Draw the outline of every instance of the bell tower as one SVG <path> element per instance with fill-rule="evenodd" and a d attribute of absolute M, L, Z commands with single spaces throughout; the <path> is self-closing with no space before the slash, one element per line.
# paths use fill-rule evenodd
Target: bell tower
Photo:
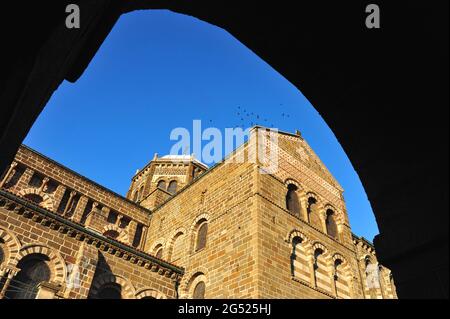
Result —
<path fill-rule="evenodd" d="M 142 169 L 137 171 L 132 180 L 129 190 L 127 194 L 127 198 L 149 209 L 153 209 L 161 204 L 195 179 L 208 169 L 208 166 L 200 162 L 192 155 L 168 155 L 160 157 L 155 153 L 153 159 Z"/>

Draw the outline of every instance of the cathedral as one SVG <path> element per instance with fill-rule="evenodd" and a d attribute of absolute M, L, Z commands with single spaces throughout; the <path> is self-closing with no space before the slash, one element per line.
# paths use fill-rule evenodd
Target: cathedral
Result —
<path fill-rule="evenodd" d="M 23 145 L 19 149 L 14 160 L 0 178 L 0 299 L 211 299 L 215 298 L 278 299 L 397 299 L 394 282 L 390 270 L 378 263 L 373 245 L 367 240 L 352 233 L 341 187 L 300 134 L 277 131 L 271 139 L 267 128 L 256 126 L 251 129 L 248 140 L 211 169 L 193 156 L 181 155 L 154 156 L 150 162 L 133 176 L 126 196 L 120 195 Z M 271 153 L 269 161 L 264 156 L 268 149 Z M 258 152 L 261 144 L 266 151 Z"/>

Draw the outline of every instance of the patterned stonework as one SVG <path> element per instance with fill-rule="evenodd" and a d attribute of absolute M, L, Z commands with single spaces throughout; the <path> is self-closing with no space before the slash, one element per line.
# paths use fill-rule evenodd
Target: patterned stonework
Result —
<path fill-rule="evenodd" d="M 130 299 L 153 298 L 157 299 L 174 298 L 396 298 L 394 281 L 389 269 L 379 265 L 371 242 L 352 234 L 342 194 L 343 189 L 300 135 L 278 132 L 277 139 L 264 141 L 268 150 L 276 152 L 277 170 L 264 175 L 266 163 L 262 165 L 259 159 L 236 163 L 235 159 L 241 155 L 248 159 L 255 159 L 254 145 L 257 133 L 225 161 L 210 169 L 191 157 L 156 157 L 133 177 L 127 196 L 123 197 L 95 183 L 25 146 L 20 147 L 12 166 L 0 177 L 0 298 L 117 298 Z M 38 268 L 41 275 L 32 278 L 23 274 Z M 265 128 L 254 128 L 253 133 Z"/>

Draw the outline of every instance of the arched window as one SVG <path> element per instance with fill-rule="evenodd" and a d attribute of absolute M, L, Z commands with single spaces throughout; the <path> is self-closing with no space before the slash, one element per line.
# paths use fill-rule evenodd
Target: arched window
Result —
<path fill-rule="evenodd" d="M 31 186 L 35 188 L 39 188 L 42 185 L 44 177 L 40 174 L 36 173 L 35 172 L 29 182 L 29 186 Z"/>
<path fill-rule="evenodd" d="M 173 180 L 171 181 L 170 181 L 167 191 L 172 194 L 175 194 L 177 190 L 177 181 Z"/>
<path fill-rule="evenodd" d="M 288 190 L 286 194 L 286 208 L 293 214 L 298 217 L 300 217 L 300 205 L 297 193 L 297 188 L 298 187 L 293 184 L 289 184 L 288 186 Z"/>
<path fill-rule="evenodd" d="M 144 187 L 145 186 L 141 186 L 139 190 L 139 194 L 138 196 L 139 200 L 142 200 L 143 199 Z"/>
<path fill-rule="evenodd" d="M 37 204 L 40 204 L 43 200 L 43 199 L 40 195 L 34 194 L 30 193 L 32 194 L 28 194 L 24 195 L 25 198 Z"/>
<path fill-rule="evenodd" d="M 109 230 L 107 230 L 103 235 L 106 237 L 113 239 L 117 239 L 119 236 L 120 235 L 118 231 L 111 229 Z"/>
<path fill-rule="evenodd" d="M 157 188 L 161 189 L 166 190 L 166 182 L 163 180 L 162 180 L 158 182 L 157 187 Z"/>
<path fill-rule="evenodd" d="M 121 292 L 122 289 L 120 285 L 116 283 L 110 283 L 105 285 L 98 291 L 97 296 L 98 299 L 122 299 Z"/>
<path fill-rule="evenodd" d="M 196 242 L 196 247 L 195 251 L 198 251 L 202 249 L 206 246 L 207 239 L 208 225 L 207 221 L 203 219 L 204 220 L 199 221 L 198 226 Z"/>
<path fill-rule="evenodd" d="M 333 210 L 329 209 L 328 209 L 326 213 L 326 228 L 327 234 L 336 239 L 338 238 L 338 233 L 337 226 L 335 221 L 334 214 Z"/>
<path fill-rule="evenodd" d="M 154 252 L 155 257 L 160 258 L 158 259 L 162 259 L 163 251 L 163 246 L 164 245 L 160 244 L 155 247 Z"/>
<path fill-rule="evenodd" d="M 365 262 L 366 274 L 368 271 L 369 266 L 371 263 L 371 261 L 369 256 L 366 256 L 365 258 Z"/>
<path fill-rule="evenodd" d="M 137 202 L 138 198 L 138 190 L 136 190 L 134 191 L 133 200 L 135 202 Z"/>
<path fill-rule="evenodd" d="M 204 282 L 202 281 L 201 281 L 197 283 L 194 289 L 193 295 L 193 299 L 204 299 L 205 297 L 205 290 L 206 286 Z"/>
<path fill-rule="evenodd" d="M 35 299 L 38 292 L 38 285 L 43 282 L 48 282 L 51 277 L 51 271 L 49 265 L 49 259 L 47 256 L 39 254 L 32 254 L 26 256 L 19 262 L 17 266 L 20 270 L 16 276 L 11 281 L 5 295 L 7 299 Z"/>
<path fill-rule="evenodd" d="M 169 252 L 169 258 L 168 258 L 171 262 L 175 262 L 179 261 L 180 258 L 185 255 L 185 244 L 184 246 L 185 240 L 185 234 L 182 232 L 180 232 L 175 235 L 172 246 L 173 245 Z"/>

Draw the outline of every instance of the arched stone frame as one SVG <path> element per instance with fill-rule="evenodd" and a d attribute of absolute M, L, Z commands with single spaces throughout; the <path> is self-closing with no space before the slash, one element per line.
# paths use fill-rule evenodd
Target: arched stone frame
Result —
<path fill-rule="evenodd" d="M 295 273 L 293 256 L 294 252 L 292 246 L 294 238 L 301 238 L 302 242 L 301 244 L 304 248 L 304 257 L 307 263 L 309 278 L 307 279 L 303 278 L 299 278 L 300 280 L 305 281 L 310 284 L 312 284 L 311 279 L 311 273 L 312 265 L 311 254 L 312 256 L 311 250 L 312 248 L 311 243 L 307 236 L 302 232 L 296 229 L 294 229 L 287 234 L 285 241 L 287 243 L 289 251 L 289 257 L 291 269 L 290 268 L 291 276 L 295 277 Z"/>
<path fill-rule="evenodd" d="M 305 192 L 305 216 L 305 221 L 310 224 L 311 224 L 309 218 L 308 212 L 309 198 L 314 198 L 316 201 L 317 209 L 318 211 L 319 204 L 321 201 L 320 197 L 315 193 L 311 191 L 307 191 L 309 192 Z"/>
<path fill-rule="evenodd" d="M 161 181 L 164 181 L 166 183 L 166 187 L 162 190 L 167 191 L 168 183 L 168 181 L 167 176 L 161 176 L 159 177 L 155 180 L 154 181 L 155 189 L 161 189 L 163 188 L 159 188 L 158 185 Z"/>
<path fill-rule="evenodd" d="M 285 241 L 289 244 L 291 244 L 294 237 L 299 237 L 305 242 L 309 242 L 309 240 L 307 236 L 304 233 L 297 229 L 294 229 L 290 231 L 285 238 Z"/>
<path fill-rule="evenodd" d="M 384 266 L 379 263 L 378 264 L 378 279 L 380 287 L 379 287 L 382 299 L 386 299 L 387 289 L 388 287 L 386 281 L 386 270 L 387 270 Z"/>
<path fill-rule="evenodd" d="M 204 267 L 200 266 L 184 275 L 179 287 L 180 295 L 180 299 L 192 299 L 195 286 L 201 281 L 205 282 L 206 291 L 208 291 L 209 282 L 208 277 L 209 279 L 209 274 L 208 270 Z"/>
<path fill-rule="evenodd" d="M 146 297 L 150 297 L 156 299 L 167 299 L 167 296 L 165 295 L 161 292 L 151 288 L 143 288 L 136 292 L 135 299 L 142 299 Z"/>
<path fill-rule="evenodd" d="M 38 204 L 40 206 L 51 211 L 55 210 L 54 204 L 54 200 L 52 196 L 42 191 L 41 189 L 37 188 L 27 188 L 18 192 L 18 197 L 19 196 L 26 199 L 25 196 L 28 195 L 37 195 L 41 197 L 42 198 L 42 202 Z"/>
<path fill-rule="evenodd" d="M 304 191 L 304 187 L 296 180 L 292 178 L 289 178 L 284 181 L 285 188 L 287 194 L 287 192 L 289 185 L 294 185 L 296 188 L 296 192 L 300 209 L 300 214 L 299 218 L 304 219 L 306 215 L 306 208 L 304 200 L 304 196 L 305 192 Z"/>
<path fill-rule="evenodd" d="M 388 280 L 391 293 L 391 296 L 389 296 L 393 299 L 397 299 L 398 298 L 396 289 L 395 280 L 394 280 L 392 272 L 388 269 L 387 270 L 387 280 Z"/>
<path fill-rule="evenodd" d="M 334 265 L 336 261 L 337 260 L 341 260 L 342 263 L 341 266 L 343 270 L 344 278 L 345 281 L 348 289 L 349 298 L 352 298 L 353 296 L 352 277 L 353 279 L 351 268 L 345 257 L 338 253 L 334 253 L 331 259 L 332 264 L 333 268 L 332 275 L 333 277 L 334 276 Z M 336 289 L 335 285 L 335 281 L 334 278 L 332 277 L 333 287 L 331 288 Z"/>
<path fill-rule="evenodd" d="M 8 265 L 12 265 L 13 261 L 17 260 L 21 244 L 19 240 L 13 233 L 6 229 L 2 228 L 0 228 L 0 238 L 3 242 L 4 254 L 5 254 L 3 263 L 0 264 L 0 271 L 4 266 Z M 14 261 L 14 265 L 16 264 Z"/>
<path fill-rule="evenodd" d="M 162 257 L 163 259 L 166 253 L 166 242 L 165 238 L 160 237 L 162 238 L 157 239 L 152 245 L 148 253 L 153 256 L 156 256 L 156 252 L 157 253 L 156 249 L 159 245 L 163 249 L 163 253 Z"/>
<path fill-rule="evenodd" d="M 178 228 L 170 234 L 169 239 L 169 240 L 166 245 L 167 249 L 166 255 L 166 259 L 169 261 L 171 261 L 173 256 L 173 250 L 175 241 L 179 236 L 180 233 L 185 236 L 187 235 L 187 232 L 185 228 L 184 227 L 180 227 Z"/>
<path fill-rule="evenodd" d="M 210 215 L 207 213 L 202 213 L 194 219 L 189 229 L 188 235 L 189 245 L 189 253 L 191 254 L 195 253 L 197 235 L 198 225 L 199 222 L 204 219 L 208 225 L 208 234 L 209 236 L 210 224 Z"/>
<path fill-rule="evenodd" d="M 284 186 L 285 184 L 286 188 L 291 184 L 295 185 L 296 186 L 298 190 L 303 190 L 303 188 L 299 182 L 292 178 L 287 178 L 284 182 Z"/>
<path fill-rule="evenodd" d="M 311 246 L 311 281 L 314 286 L 316 282 L 316 275 L 314 267 L 314 261 L 315 255 L 314 257 L 315 252 L 317 249 L 321 249 L 323 251 L 322 255 L 325 262 L 325 267 L 326 277 L 328 277 L 330 290 L 332 289 L 331 284 L 332 286 L 331 279 L 332 274 L 331 267 L 332 259 L 327 248 L 321 242 L 317 241 L 315 241 Z"/>
<path fill-rule="evenodd" d="M 16 266 L 22 259 L 29 255 L 34 254 L 41 254 L 48 257 L 50 262 L 51 277 L 50 281 L 55 284 L 61 285 L 64 288 L 67 281 L 67 268 L 64 260 L 59 252 L 45 245 L 37 243 L 32 243 L 34 244 L 29 244 L 22 247 L 14 260 L 13 259 L 12 265 Z"/>
<path fill-rule="evenodd" d="M 119 227 L 119 226 L 114 224 L 110 224 L 105 226 L 104 225 L 102 233 L 103 235 L 107 232 L 110 231 L 114 231 L 118 233 L 118 237 L 114 239 L 116 240 L 126 244 L 130 244 L 129 236 L 127 230 Z"/>
<path fill-rule="evenodd" d="M 121 289 L 121 293 L 122 299 L 135 299 L 136 293 L 135 289 L 131 282 L 123 276 L 117 275 L 110 273 L 106 273 L 94 278 L 89 295 L 93 297 L 93 298 L 97 298 L 98 293 L 105 285 L 110 284 L 116 284 L 120 285 Z"/>

